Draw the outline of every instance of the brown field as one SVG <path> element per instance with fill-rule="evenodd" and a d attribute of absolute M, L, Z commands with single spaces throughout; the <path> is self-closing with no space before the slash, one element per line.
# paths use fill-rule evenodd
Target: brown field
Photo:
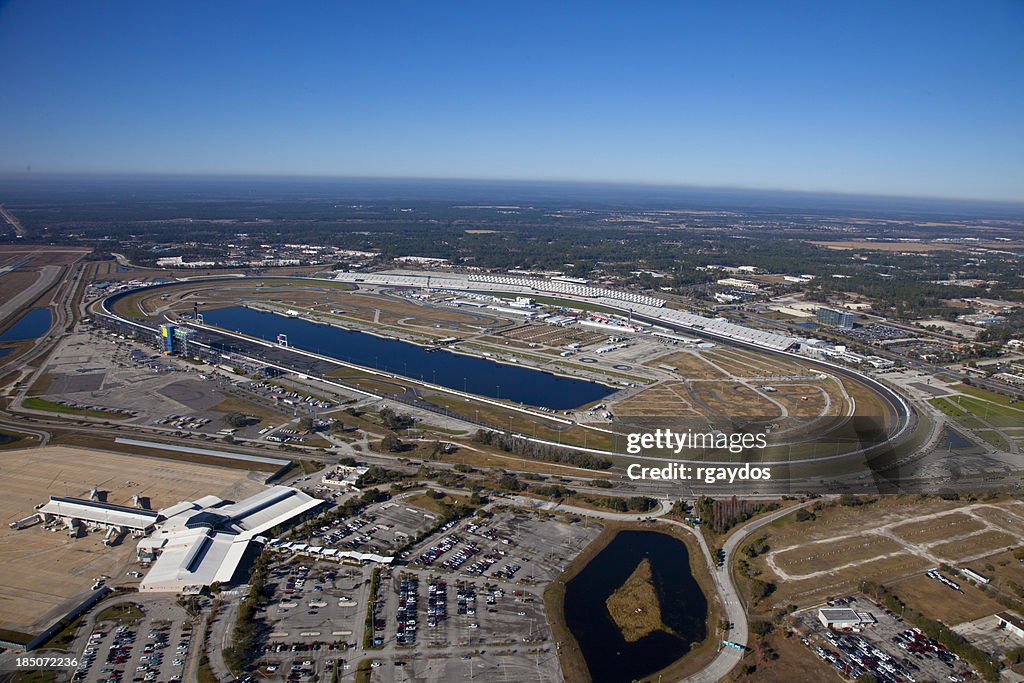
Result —
<path fill-rule="evenodd" d="M 268 407 L 242 398 L 232 396 L 211 407 L 211 410 L 225 413 L 234 412 L 238 412 L 249 416 L 258 417 L 261 421 L 268 419 L 272 420 L 291 419 L 287 413 L 275 411 Z"/>
<path fill-rule="evenodd" d="M 1020 533 L 1024 532 L 1024 517 L 1020 514 L 1024 512 L 1024 507 L 1020 507 L 1008 509 L 987 507 L 981 507 L 974 510 L 974 514 L 997 526 L 1012 532 Z"/>
<path fill-rule="evenodd" d="M 888 582 L 894 577 L 923 572 L 935 564 L 919 557 L 905 552 L 893 556 L 804 580 L 779 583 L 778 588 L 770 599 L 773 605 L 795 604 L 805 606 L 816 604 L 828 598 L 844 596 L 856 592 L 863 581 Z"/>
<path fill-rule="evenodd" d="M 1007 533 L 996 531 L 986 531 L 968 538 L 932 546 L 929 551 L 940 557 L 955 561 L 978 555 L 986 552 L 993 553 L 999 550 L 1020 545 L 1019 539 Z"/>
<path fill-rule="evenodd" d="M 957 511 L 938 518 L 909 523 L 892 528 L 893 533 L 899 537 L 911 543 L 928 543 L 942 540 L 954 536 L 968 533 L 984 528 L 982 523 L 969 515 Z"/>
<path fill-rule="evenodd" d="M 7 300 L 29 287 L 38 280 L 41 273 L 33 270 L 15 270 L 0 276 L 0 299 Z"/>
<path fill-rule="evenodd" d="M 719 346 L 709 353 L 716 354 L 724 359 L 736 361 L 747 367 L 760 370 L 769 374 L 808 374 L 810 369 L 796 362 L 783 358 L 761 354 L 743 349 Z"/>
<path fill-rule="evenodd" d="M 535 323 L 519 325 L 510 329 L 503 330 L 500 335 L 529 343 L 533 343 L 559 347 L 574 343 L 578 343 L 585 346 L 601 343 L 608 339 L 606 335 L 577 328 Z"/>
<path fill-rule="evenodd" d="M 962 249 L 963 245 L 947 243 L 912 242 L 905 243 L 899 242 L 880 242 L 861 240 L 829 241 L 816 241 L 810 240 L 810 244 L 836 250 L 859 250 L 893 252 L 922 252 L 956 250 Z"/>
<path fill-rule="evenodd" d="M 994 585 L 1008 594 L 1013 595 L 1015 592 L 1013 586 L 1024 587 L 1024 564 L 1015 558 L 1012 551 L 1006 551 L 960 565 L 969 568 L 991 579 Z"/>
<path fill-rule="evenodd" d="M 836 541 L 828 541 L 810 544 L 784 551 L 775 556 L 776 563 L 783 570 L 797 575 L 826 570 L 852 562 L 888 553 L 902 552 L 902 546 L 890 539 L 874 534 L 864 534 Z"/>
<path fill-rule="evenodd" d="M 121 578 L 134 555 L 134 543 L 128 539 L 112 549 L 102 546 L 102 534 L 93 533 L 72 540 L 64 533 L 48 532 L 39 525 L 18 531 L 8 528 L 9 523 L 28 515 L 51 495 L 86 497 L 92 485 L 108 493 L 108 502 L 130 506 L 133 493 L 148 497 L 152 508 L 162 508 L 180 501 L 210 494 L 234 500 L 262 489 L 246 471 L 75 448 L 45 447 L 5 452 L 0 458 L 0 473 L 5 485 L 4 501 L 0 506 L 0 563 L 3 579 L 0 583 L 0 627 L 23 631 L 36 631 L 67 609 L 71 598 L 88 594 L 93 578 L 103 575 Z"/>
<path fill-rule="evenodd" d="M 636 394 L 615 405 L 615 413 L 621 417 L 658 416 L 688 417 L 701 415 L 693 407 L 687 395 L 685 387 L 682 382 L 665 382 L 642 390 Z"/>
<path fill-rule="evenodd" d="M 772 396 L 785 405 L 791 416 L 804 417 L 812 417 L 824 414 L 833 415 L 844 414 L 848 408 L 848 401 L 837 392 L 833 395 L 834 388 L 824 383 L 814 384 L 801 383 L 797 384 L 772 384 L 776 389 Z M 827 401 L 826 396 L 831 396 L 831 403 L 828 410 L 825 410 Z"/>
<path fill-rule="evenodd" d="M 757 661 L 756 670 L 749 678 L 731 677 L 725 680 L 757 681 L 757 683 L 820 683 L 824 681 L 839 681 L 834 670 L 823 661 L 808 650 L 799 637 L 793 636 L 787 637 L 788 629 L 776 627 L 766 639 L 770 647 L 779 655 L 778 659 L 771 661 Z"/>
<path fill-rule="evenodd" d="M 1005 608 L 967 581 L 958 577 L 946 576 L 959 584 L 964 592 L 959 593 L 922 573 L 888 584 L 890 588 L 907 604 L 931 618 L 940 620 L 950 626 L 976 619 L 1001 611 Z"/>
<path fill-rule="evenodd" d="M 697 398 L 713 410 L 723 415 L 742 417 L 776 417 L 780 415 L 779 408 L 762 395 L 743 385 L 725 382 L 701 383 L 694 386 L 694 392 Z"/>
<path fill-rule="evenodd" d="M 656 367 L 663 364 L 675 367 L 678 375 L 687 379 L 725 379 L 725 375 L 701 357 L 701 354 L 683 351 L 674 353 L 646 362 L 645 366 Z"/>
<path fill-rule="evenodd" d="M 31 245 L 0 245 L 0 266 L 6 265 L 17 259 L 28 257 L 32 260 L 20 267 L 29 268 L 36 268 L 46 265 L 67 265 L 75 262 L 92 251 L 90 248 L 59 247 L 51 247 Z"/>

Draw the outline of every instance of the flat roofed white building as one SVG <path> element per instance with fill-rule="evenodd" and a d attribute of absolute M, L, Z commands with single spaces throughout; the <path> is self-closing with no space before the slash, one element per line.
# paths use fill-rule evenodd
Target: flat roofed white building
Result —
<path fill-rule="evenodd" d="M 823 608 L 818 610 L 818 619 L 825 627 L 840 630 L 854 628 L 864 625 L 876 623 L 875 618 L 870 613 L 857 611 L 849 608 Z"/>
<path fill-rule="evenodd" d="M 140 541 L 137 551 L 140 559 L 156 558 L 140 585 L 140 591 L 194 593 L 215 582 L 228 583 L 234 577 L 251 542 L 262 532 L 287 523 L 299 516 L 320 506 L 323 502 L 296 489 L 283 486 L 274 486 L 239 502 L 226 502 L 214 496 L 206 496 L 195 501 L 179 503 L 163 511 L 165 519 L 158 524 L 150 537 Z"/>
<path fill-rule="evenodd" d="M 997 614 L 996 616 L 1001 626 L 1008 632 L 1016 636 L 1017 638 L 1024 639 L 1024 619 L 1017 613 L 1008 611 L 1004 611 Z"/>
<path fill-rule="evenodd" d="M 51 496 L 48 502 L 42 505 L 38 510 L 44 521 L 48 518 L 56 518 L 79 521 L 90 525 L 106 527 L 119 527 L 139 533 L 149 530 L 158 520 L 159 514 L 154 511 L 111 504 L 92 500 Z"/>

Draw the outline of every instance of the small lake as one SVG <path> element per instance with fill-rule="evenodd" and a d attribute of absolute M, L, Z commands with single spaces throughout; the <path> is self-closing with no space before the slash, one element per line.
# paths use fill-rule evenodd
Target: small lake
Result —
<path fill-rule="evenodd" d="M 706 638 L 707 599 L 691 573 L 687 547 L 683 542 L 666 534 L 650 531 L 622 531 L 566 585 L 564 612 L 567 626 L 578 642 L 594 683 L 618 683 L 644 677 L 668 666 L 688 653 L 692 644 Z M 674 632 L 656 631 L 632 643 L 626 641 L 607 610 L 606 601 L 629 577 L 644 557 L 650 561 L 653 582 L 658 595 L 663 623 Z"/>
<path fill-rule="evenodd" d="M 0 341 L 18 341 L 38 338 L 48 330 L 52 323 L 52 316 L 49 308 L 34 308 L 24 314 L 0 336 Z"/>
<path fill-rule="evenodd" d="M 602 384 L 564 377 L 541 371 L 442 350 L 430 351 L 418 345 L 268 312 L 242 307 L 205 311 L 202 318 L 209 324 L 273 342 L 279 333 L 286 334 L 290 346 L 359 365 L 438 384 L 452 389 L 467 391 L 474 394 L 559 410 L 574 408 L 604 398 L 615 390 Z"/>

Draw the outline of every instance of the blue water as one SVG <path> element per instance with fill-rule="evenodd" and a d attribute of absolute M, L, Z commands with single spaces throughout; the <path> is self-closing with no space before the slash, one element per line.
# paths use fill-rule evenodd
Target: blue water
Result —
<path fill-rule="evenodd" d="M 14 350 L 10 348 L 0 348 L 0 358 L 2 358 L 7 355 Z"/>
<path fill-rule="evenodd" d="M 204 311 L 204 322 L 273 342 L 279 333 L 286 334 L 290 346 L 360 365 L 431 382 L 447 387 L 480 395 L 559 410 L 574 408 L 601 399 L 614 391 L 602 384 L 562 377 L 536 370 L 499 363 L 491 360 L 443 351 L 429 352 L 421 346 L 377 336 L 242 307 Z"/>
<path fill-rule="evenodd" d="M 37 338 L 46 332 L 52 323 L 51 311 L 47 308 L 34 308 L 27 312 L 0 336 L 0 341 L 9 341 L 33 339 Z"/>
<path fill-rule="evenodd" d="M 588 666 L 593 683 L 616 683 L 641 679 L 669 665 L 689 652 L 692 644 L 706 639 L 707 599 L 691 573 L 687 547 L 682 541 L 662 533 L 647 531 L 622 531 L 573 578 L 565 586 L 564 613 L 567 626 L 577 641 Z M 650 562 L 652 581 L 657 594 L 663 623 L 672 631 L 655 631 L 633 642 L 626 641 L 607 609 L 606 601 L 629 578 L 644 557 Z"/>

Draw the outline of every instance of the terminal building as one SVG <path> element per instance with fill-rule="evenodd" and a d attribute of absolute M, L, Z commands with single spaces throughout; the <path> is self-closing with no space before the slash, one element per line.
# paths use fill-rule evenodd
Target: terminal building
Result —
<path fill-rule="evenodd" d="M 260 535 L 291 522 L 322 505 L 322 501 L 291 487 L 275 486 L 238 502 L 225 501 L 215 496 L 207 496 L 191 502 L 182 502 L 160 512 L 160 519 L 150 536 L 140 541 L 137 550 L 140 561 L 153 563 L 140 585 L 140 591 L 159 592 L 197 593 L 213 583 L 231 583 L 252 541 L 264 540 Z"/>
<path fill-rule="evenodd" d="M 72 535 L 76 535 L 80 526 L 96 530 L 107 530 L 108 538 L 115 535 L 130 533 L 135 536 L 144 535 L 153 529 L 159 518 L 158 512 L 139 508 L 116 505 L 92 499 L 51 496 L 49 501 L 38 507 L 36 513 L 40 521 L 46 523 L 59 520 L 64 522 Z"/>

